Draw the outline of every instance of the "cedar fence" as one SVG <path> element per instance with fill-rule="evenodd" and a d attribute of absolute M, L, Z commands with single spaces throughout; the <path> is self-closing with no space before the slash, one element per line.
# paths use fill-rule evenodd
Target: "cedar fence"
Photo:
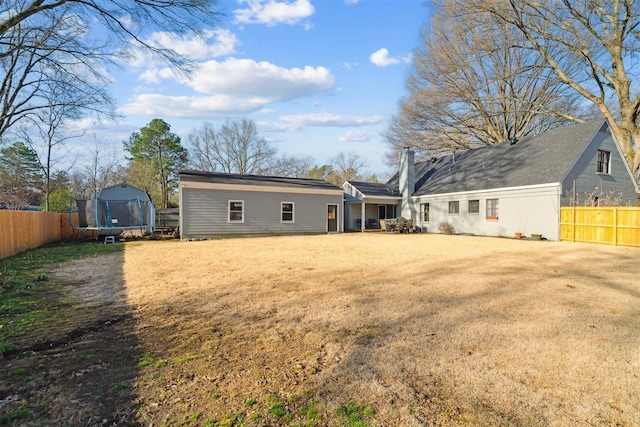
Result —
<path fill-rule="evenodd" d="M 51 242 L 71 239 L 73 235 L 73 231 L 69 224 L 68 218 L 68 214 L 47 212 L 22 211 L 12 210 L 0 210 L 0 259 L 12 256 L 24 250 L 38 247 Z"/>
<path fill-rule="evenodd" d="M 561 207 L 560 238 L 564 241 L 583 242 L 640 247 L 640 207 Z"/>

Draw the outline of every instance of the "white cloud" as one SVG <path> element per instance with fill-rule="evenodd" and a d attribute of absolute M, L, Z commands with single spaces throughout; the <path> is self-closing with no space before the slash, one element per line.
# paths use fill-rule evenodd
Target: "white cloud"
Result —
<path fill-rule="evenodd" d="M 122 114 L 134 114 L 152 116 L 159 116 L 179 118 L 202 119 L 208 119 L 212 117 L 223 117 L 228 115 L 245 114 L 260 111 L 264 105 L 264 100 L 256 98 L 247 98 L 241 99 L 224 95 L 202 96 L 171 96 L 159 94 L 141 94 L 136 96 L 119 110 Z"/>
<path fill-rule="evenodd" d="M 399 64 L 401 60 L 394 58 L 389 57 L 389 52 L 387 48 L 382 48 L 377 51 L 371 54 L 369 60 L 374 64 L 380 67 L 386 67 L 390 65 Z"/>
<path fill-rule="evenodd" d="M 341 142 L 364 142 L 369 141 L 378 134 L 371 132 L 347 131 L 346 133 L 340 136 L 338 140 Z"/>
<path fill-rule="evenodd" d="M 236 48 L 239 42 L 235 34 L 228 30 L 218 28 L 210 30 L 206 30 L 200 35 L 191 34 L 187 35 L 180 35 L 170 32 L 154 32 L 145 42 L 155 47 L 166 49 L 171 49 L 183 56 L 193 60 L 203 60 L 217 57 L 230 55 L 236 52 Z M 147 49 L 137 49 L 129 52 L 130 56 L 128 64 L 137 68 L 141 68 L 157 66 L 159 62 Z"/>
<path fill-rule="evenodd" d="M 213 57 L 225 56 L 235 53 L 235 49 L 238 43 L 235 34 L 228 30 L 216 28 L 218 29 L 206 30 L 199 36 L 191 34 L 182 36 L 171 32 L 154 32 L 148 42 L 152 45 L 173 50 L 179 54 L 195 60 L 209 59 Z"/>
<path fill-rule="evenodd" d="M 223 94 L 244 97 L 262 98 L 265 102 L 283 102 L 302 97 L 327 93 L 333 88 L 335 78 L 326 67 L 283 68 L 267 62 L 258 62 L 248 59 L 240 59 L 230 58 L 223 62 L 213 61 L 204 62 L 191 76 L 180 76 L 172 74 L 179 82 L 188 85 L 199 93 L 208 94 Z"/>
<path fill-rule="evenodd" d="M 200 95 L 186 96 L 172 96 L 154 93 L 138 93 L 121 109 L 121 113 L 130 114 L 163 115 L 169 117 L 183 117 L 200 118 L 212 115 L 245 114 L 262 110 L 267 104 L 285 102 L 305 97 L 329 93 L 333 87 L 335 79 L 329 70 L 323 67 L 285 68 L 266 62 L 257 62 L 252 60 L 231 58 L 223 62 L 211 61 L 204 62 L 193 74 L 188 76 L 174 72 L 169 68 L 147 70 L 139 77 L 149 83 L 159 84 L 164 80 L 173 80 L 196 91 Z"/>
<path fill-rule="evenodd" d="M 384 121 L 385 117 L 380 115 L 368 116 L 361 116 L 339 115 L 327 113 L 309 113 L 311 114 L 289 115 L 279 117 L 277 122 L 269 123 L 263 122 L 259 123 L 262 130 L 276 132 L 299 131 L 308 127 L 352 127 L 372 125 L 380 123 Z"/>
<path fill-rule="evenodd" d="M 296 0 L 292 2 L 271 0 L 238 0 L 239 4 L 247 3 L 247 7 L 242 9 L 237 9 L 232 12 L 235 14 L 235 22 L 242 24 L 264 24 L 271 26 L 282 23 L 287 24 L 295 24 L 313 15 L 314 9 L 309 0 Z M 307 23 L 306 27 L 309 28 Z"/>
<path fill-rule="evenodd" d="M 361 0 L 344 0 L 344 3 L 347 5 L 352 5 L 356 4 Z"/>

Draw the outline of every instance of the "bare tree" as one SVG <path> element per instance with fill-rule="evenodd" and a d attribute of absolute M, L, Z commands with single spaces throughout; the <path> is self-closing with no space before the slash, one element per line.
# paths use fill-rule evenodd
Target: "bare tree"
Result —
<path fill-rule="evenodd" d="M 366 160 L 356 153 L 352 152 L 347 153 L 341 152 L 331 159 L 331 163 L 330 172 L 327 180 L 336 185 L 341 186 L 346 181 L 364 181 L 368 179 L 363 177 L 363 170 L 361 170 L 367 166 Z"/>
<path fill-rule="evenodd" d="M 228 121 L 218 129 L 211 123 L 206 123 L 199 129 L 194 130 L 189 136 L 191 160 L 192 167 L 200 170 L 230 173 L 250 174 L 263 175 L 268 172 L 275 158 L 276 150 L 263 138 L 259 136 L 255 122 L 248 119 L 242 119 L 237 121 Z"/>
<path fill-rule="evenodd" d="M 548 67 L 545 60 L 537 51 L 522 47 L 526 41 L 522 34 L 491 15 L 466 15 L 462 2 L 444 1 L 439 6 L 439 10 L 432 20 L 428 31 L 423 29 L 421 49 L 415 50 L 413 68 L 406 84 L 409 95 L 400 103 L 400 111 L 385 134 L 393 149 L 389 156 L 390 163 L 397 162 L 397 151 L 406 146 L 413 146 L 421 157 L 431 156 L 458 149 L 464 150 L 541 132 L 569 121 L 580 121 L 578 98 Z"/>
<path fill-rule="evenodd" d="M 614 135 L 621 145 L 626 158 L 636 176 L 640 164 L 640 150 L 635 150 L 640 140 L 640 129 L 637 124 L 640 111 L 640 93 L 637 89 L 640 72 L 640 3 L 630 0 L 478 0 L 465 1 L 458 0 L 460 4 L 464 4 L 469 15 L 476 16 L 480 13 L 487 14 L 509 26 L 524 36 L 528 47 L 537 51 L 560 79 L 583 97 L 594 104 L 609 121 Z"/>
<path fill-rule="evenodd" d="M 110 147 L 105 143 L 94 137 L 93 145 L 86 147 L 90 162 L 80 169 L 72 172 L 69 177 L 71 191 L 75 197 L 82 198 L 88 198 L 98 194 L 103 189 L 109 186 L 122 182 L 125 178 L 125 173 L 124 169 L 121 165 L 123 158 L 115 147 Z"/>
<path fill-rule="evenodd" d="M 79 116 L 79 108 L 72 102 L 63 101 L 67 96 L 72 97 L 76 95 L 64 92 L 65 85 L 60 85 L 56 91 L 46 94 L 45 98 L 50 100 L 57 99 L 62 102 L 50 102 L 48 108 L 38 110 L 36 114 L 28 116 L 28 121 L 20 125 L 20 133 L 26 143 L 37 155 L 44 179 L 42 190 L 44 196 L 45 210 L 50 211 L 50 195 L 61 181 L 53 179 L 55 174 L 65 173 L 73 167 L 74 160 L 71 164 L 67 163 L 63 168 L 59 167 L 66 153 L 64 152 L 66 141 L 83 136 L 83 131 L 69 129 L 68 121 Z"/>
<path fill-rule="evenodd" d="M 0 83 L 0 137 L 11 127 L 44 109 L 57 106 L 62 102 L 73 102 L 72 92 L 82 99 L 92 98 L 93 102 L 79 104 L 85 114 L 113 117 L 113 104 L 105 88 L 110 81 L 103 70 L 116 63 L 116 59 L 134 55 L 137 47 L 153 53 L 185 71 L 190 71 L 192 64 L 173 50 L 155 44 L 146 36 L 156 29 L 182 34 L 189 33 L 197 35 L 202 27 L 210 27 L 219 15 L 212 10 L 215 0 L 116 0 L 112 1 L 90 0 L 15 0 L 0 2 L 0 66 L 4 74 Z M 64 101 L 40 95 L 53 92 L 49 88 L 58 86 L 62 80 L 69 90 Z M 101 37 L 91 36 L 90 31 L 100 33 Z"/>
<path fill-rule="evenodd" d="M 314 159 L 310 157 L 306 157 L 288 156 L 284 155 L 272 161 L 268 167 L 264 172 L 267 175 L 298 178 L 308 178 L 310 170 L 312 169 L 314 163 Z"/>
<path fill-rule="evenodd" d="M 104 114 L 112 118 L 113 104 L 104 87 L 107 82 L 105 75 L 96 65 L 103 55 L 97 50 L 93 50 L 82 44 L 86 30 L 75 17 L 64 14 L 60 16 L 48 14 L 39 20 L 41 25 L 30 27 L 25 23 L 13 26 L 0 38 L 0 67 L 4 73 L 0 83 L 0 137 L 17 123 L 36 118 L 40 111 L 58 108 L 63 103 L 87 113 Z M 60 93 L 63 97 L 55 97 Z"/>

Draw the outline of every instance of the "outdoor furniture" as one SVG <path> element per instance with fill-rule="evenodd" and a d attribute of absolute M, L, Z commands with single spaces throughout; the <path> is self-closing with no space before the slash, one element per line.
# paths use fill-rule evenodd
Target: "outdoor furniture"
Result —
<path fill-rule="evenodd" d="M 400 232 L 398 233 L 403 233 L 404 231 L 405 226 L 406 222 L 405 218 L 401 217 L 400 217 L 398 221 L 397 226 L 395 231 Z"/>
<path fill-rule="evenodd" d="M 405 228 L 405 232 L 407 232 L 408 233 L 413 231 L 413 219 L 408 219 Z"/>
<path fill-rule="evenodd" d="M 396 230 L 397 226 L 397 219 L 393 218 L 389 219 L 387 219 L 385 220 L 386 224 L 386 231 L 389 232 L 393 232 Z"/>
<path fill-rule="evenodd" d="M 386 231 L 386 226 L 387 228 L 386 221 L 387 220 L 382 219 L 380 221 L 380 230 L 382 231 Z"/>

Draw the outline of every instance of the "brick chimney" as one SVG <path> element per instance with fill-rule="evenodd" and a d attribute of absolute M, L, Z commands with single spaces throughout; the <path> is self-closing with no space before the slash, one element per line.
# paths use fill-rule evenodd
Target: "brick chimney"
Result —
<path fill-rule="evenodd" d="M 399 190 L 402 197 L 400 216 L 408 219 L 412 218 L 416 221 L 416 211 L 411 199 L 411 197 L 415 191 L 415 167 L 414 152 L 410 147 L 406 147 L 401 150 L 400 157 L 399 182 Z"/>

